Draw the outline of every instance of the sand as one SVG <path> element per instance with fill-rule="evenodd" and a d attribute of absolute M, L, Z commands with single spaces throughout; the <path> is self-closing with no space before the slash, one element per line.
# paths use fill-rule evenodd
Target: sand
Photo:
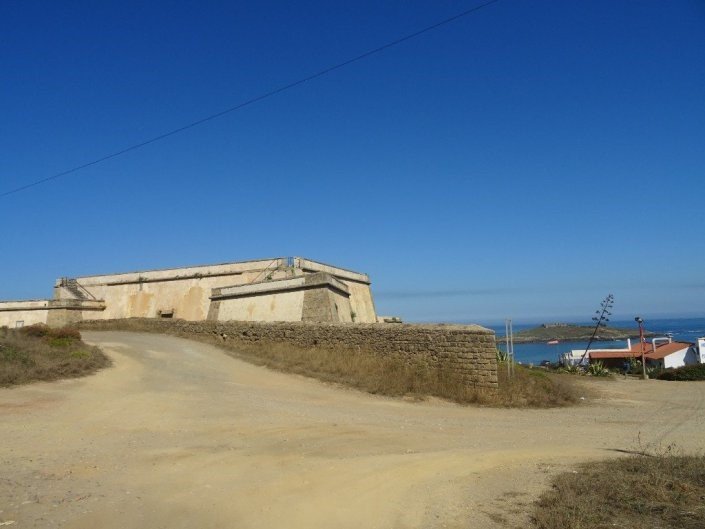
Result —
<path fill-rule="evenodd" d="M 0 390 L 0 522 L 19 528 L 301 528 L 483 528 L 527 526 L 530 507 L 555 473 L 570 469 L 579 461 L 623 456 L 626 452 L 674 444 L 686 451 L 702 449 L 705 436 L 705 383 L 626 380 L 590 380 L 595 391 L 577 407 L 547 410 L 509 410 L 460 406 L 433 399 L 421 402 L 375 396 L 297 376 L 279 373 L 234 359 L 212 346 L 168 336 L 121 332 L 83 332 L 85 341 L 99 346 L 114 360 L 114 366 L 88 377 Z"/>

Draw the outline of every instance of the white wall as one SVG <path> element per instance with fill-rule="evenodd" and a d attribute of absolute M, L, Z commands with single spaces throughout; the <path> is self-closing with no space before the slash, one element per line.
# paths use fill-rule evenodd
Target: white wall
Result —
<path fill-rule="evenodd" d="M 689 348 L 685 348 L 681 350 L 666 356 L 663 360 L 665 368 L 669 368 L 680 367 L 685 365 L 685 358 Z"/>
<path fill-rule="evenodd" d="M 29 310 L 25 311 L 17 310 L 19 311 L 0 312 L 0 326 L 6 326 L 12 328 L 18 327 L 18 322 L 23 322 L 22 326 L 27 326 L 47 322 L 48 310 Z"/>
<path fill-rule="evenodd" d="M 304 297 L 304 290 L 281 292 L 270 294 L 264 294 L 219 300 L 218 321 L 227 321 L 231 320 L 242 321 L 301 321 L 302 317 Z"/>
<path fill-rule="evenodd" d="M 25 301 L 10 301 L 0 302 L 0 326 L 6 326 L 11 328 L 15 328 L 18 322 L 23 322 L 24 326 L 47 322 L 48 312 L 47 308 L 49 304 L 48 300 L 27 300 Z"/>

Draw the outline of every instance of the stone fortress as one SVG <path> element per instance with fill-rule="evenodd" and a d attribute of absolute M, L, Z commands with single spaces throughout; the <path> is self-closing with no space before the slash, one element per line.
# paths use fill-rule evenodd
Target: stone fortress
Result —
<path fill-rule="evenodd" d="M 212 321 L 279 322 L 375 323 L 377 318 L 368 275 L 298 257 L 277 258 L 178 268 L 57 279 L 52 300 L 0 301 L 0 326 L 17 327 L 39 323 L 60 326 L 86 320 L 100 320 L 130 318 L 168 318 L 192 321 Z"/>
<path fill-rule="evenodd" d="M 474 387 L 497 388 L 496 340 L 492 331 L 476 325 L 431 325 L 401 324 L 397 318 L 378 318 L 372 296 L 369 277 L 365 274 L 298 257 L 268 259 L 179 268 L 57 279 L 52 300 L 0 301 L 0 325 L 15 328 L 41 323 L 56 327 L 73 324 L 90 329 L 118 329 L 128 318 L 135 325 L 162 332 L 178 331 L 190 336 L 218 337 L 222 341 L 244 346 L 251 342 L 292 345 L 314 350 L 319 347 L 350 352 L 365 350 L 381 356 L 394 356 L 430 367 L 440 367 L 456 374 L 461 383 Z M 381 325 L 377 323 L 392 321 L 397 325 Z"/>

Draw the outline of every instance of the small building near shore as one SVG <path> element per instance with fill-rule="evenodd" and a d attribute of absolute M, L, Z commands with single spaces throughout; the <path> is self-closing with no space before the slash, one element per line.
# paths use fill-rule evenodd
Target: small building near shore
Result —
<path fill-rule="evenodd" d="M 699 364 L 704 362 L 703 355 L 705 351 L 696 344 L 688 342 L 674 341 L 669 337 L 653 338 L 650 342 L 638 342 L 625 349 L 616 349 L 590 350 L 588 354 L 590 363 L 599 362 L 609 368 L 621 369 L 626 361 L 631 359 L 640 360 L 642 355 L 642 345 L 647 366 L 663 368 L 674 368 L 686 365 Z"/>

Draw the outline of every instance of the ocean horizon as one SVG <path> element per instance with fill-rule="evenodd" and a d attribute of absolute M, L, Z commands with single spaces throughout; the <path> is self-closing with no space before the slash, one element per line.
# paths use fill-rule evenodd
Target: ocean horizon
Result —
<path fill-rule="evenodd" d="M 705 337 L 705 318 L 664 318 L 645 321 L 645 330 L 655 333 L 659 336 L 672 335 L 674 340 L 695 343 L 698 337 Z M 585 349 L 589 343 L 585 341 L 567 341 L 552 345 L 545 343 L 535 343 L 515 344 L 514 348 L 516 361 L 526 364 L 538 364 L 545 360 L 556 362 L 561 354 L 574 349 Z M 590 349 L 625 348 L 627 344 L 626 340 L 594 341 Z M 633 320 L 617 320 L 609 322 L 609 327 L 624 328 L 634 328 L 635 334 L 638 334 L 638 328 Z M 494 330 L 498 337 L 498 346 L 504 351 L 504 344 L 499 337 L 504 335 L 505 327 L 503 323 L 499 325 L 484 325 L 486 327 Z M 513 325 L 515 333 L 522 330 L 537 327 L 546 321 L 535 323 L 522 323 Z M 594 322 L 570 322 L 580 325 L 594 325 Z"/>

